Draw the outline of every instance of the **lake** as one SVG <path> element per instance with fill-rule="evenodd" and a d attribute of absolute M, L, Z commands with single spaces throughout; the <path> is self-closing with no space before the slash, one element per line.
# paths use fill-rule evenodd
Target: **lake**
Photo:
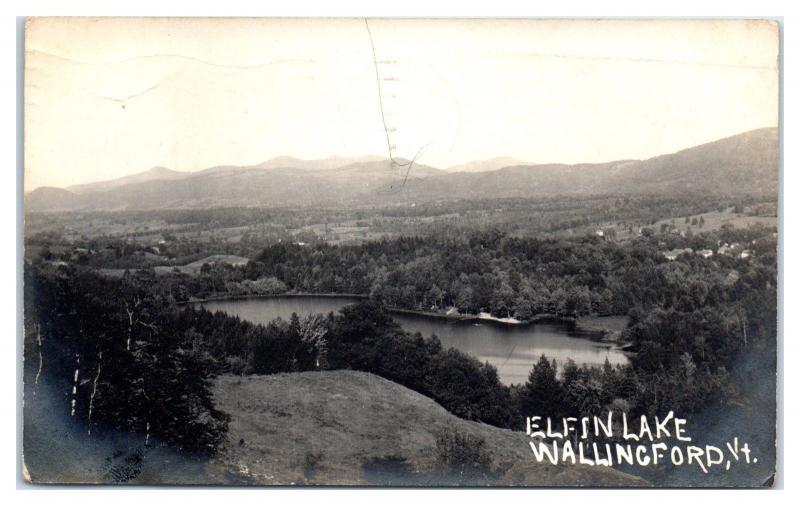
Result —
<path fill-rule="evenodd" d="M 500 379 L 507 384 L 524 383 L 533 365 L 542 354 L 555 359 L 560 367 L 570 358 L 579 364 L 602 365 L 607 358 L 612 365 L 628 363 L 628 359 L 622 351 L 611 345 L 587 339 L 587 334 L 574 330 L 571 325 L 559 323 L 539 323 L 531 325 L 514 325 L 488 321 L 475 322 L 426 316 L 394 313 L 393 318 L 408 332 L 418 332 L 427 337 L 436 333 L 444 347 L 453 347 L 497 367 Z M 356 302 L 356 298 L 313 296 L 286 296 L 276 297 L 213 301 L 201 303 L 209 311 L 222 311 L 252 322 L 265 324 L 279 317 L 288 320 L 293 312 L 301 316 L 308 314 L 335 312 L 345 305 Z"/>

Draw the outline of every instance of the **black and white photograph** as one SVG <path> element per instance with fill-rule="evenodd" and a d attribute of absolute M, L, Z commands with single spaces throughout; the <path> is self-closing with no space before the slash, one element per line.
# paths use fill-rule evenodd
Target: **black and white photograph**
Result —
<path fill-rule="evenodd" d="M 24 19 L 24 174 L 21 300 L 21 479 L 32 485 L 292 487 L 772 488 L 778 472 L 779 246 L 781 239 L 781 29 L 776 19 L 567 19 L 319 17 L 34 17 Z"/>

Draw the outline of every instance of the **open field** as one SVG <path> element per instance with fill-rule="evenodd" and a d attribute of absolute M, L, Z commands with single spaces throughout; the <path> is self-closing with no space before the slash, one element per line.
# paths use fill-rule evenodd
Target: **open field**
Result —
<path fill-rule="evenodd" d="M 207 264 L 212 265 L 217 263 L 235 266 L 241 266 L 245 265 L 250 261 L 247 258 L 235 255 L 212 255 L 202 259 L 180 266 L 158 266 L 154 267 L 155 273 L 159 275 L 169 274 L 175 272 L 191 275 L 196 275 L 200 273 L 203 265 Z M 102 274 L 112 277 L 121 277 L 124 273 L 126 269 L 98 269 Z"/>
<path fill-rule="evenodd" d="M 686 222 L 687 216 L 682 216 L 672 219 L 664 219 L 655 223 L 652 228 L 657 231 L 664 225 L 671 226 L 679 232 L 686 232 L 691 229 L 694 233 L 706 231 L 713 231 L 718 230 L 727 225 L 736 228 L 748 228 L 755 225 L 762 225 L 766 227 L 773 227 L 777 226 L 777 216 L 752 216 L 741 213 L 735 213 L 732 209 L 728 209 L 722 212 L 715 211 L 688 216 L 690 222 Z M 703 226 L 692 225 L 692 220 L 697 220 L 699 223 L 701 216 L 703 219 Z"/>

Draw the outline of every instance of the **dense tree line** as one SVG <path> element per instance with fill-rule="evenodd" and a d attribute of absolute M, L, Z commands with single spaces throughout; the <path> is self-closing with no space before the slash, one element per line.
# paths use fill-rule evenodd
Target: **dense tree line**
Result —
<path fill-rule="evenodd" d="M 726 230 L 689 237 L 642 238 L 624 243 L 612 242 L 590 236 L 569 240 L 508 237 L 498 232 L 475 233 L 464 237 L 406 237 L 351 246 L 275 244 L 268 247 L 244 269 L 243 277 L 253 279 L 273 277 L 284 283 L 290 291 L 369 294 L 372 298 L 394 307 L 421 310 L 455 308 L 466 313 L 488 312 L 499 317 L 513 316 L 524 321 L 543 314 L 572 317 L 589 314 L 627 314 L 633 307 L 704 305 L 707 299 L 713 303 L 729 297 L 731 292 L 727 276 L 732 271 L 746 271 L 753 268 L 753 262 L 730 257 L 691 258 L 678 262 L 668 262 L 661 251 L 669 247 L 717 248 L 721 242 L 747 241 L 758 252 L 759 263 L 769 265 L 775 261 L 775 240 L 768 229 L 756 227 L 752 230 Z"/>

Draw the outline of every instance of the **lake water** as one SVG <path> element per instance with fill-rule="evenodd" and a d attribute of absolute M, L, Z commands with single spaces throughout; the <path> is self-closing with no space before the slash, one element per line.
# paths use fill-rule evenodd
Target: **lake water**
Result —
<path fill-rule="evenodd" d="M 511 325 L 488 321 L 478 323 L 417 315 L 393 314 L 393 318 L 408 332 L 418 332 L 427 337 L 436 333 L 444 347 L 453 347 L 497 367 L 500 379 L 507 384 L 524 383 L 533 365 L 542 354 L 555 359 L 560 367 L 570 358 L 579 364 L 602 365 L 607 358 L 612 365 L 628 363 L 628 359 L 623 352 L 613 346 L 587 339 L 585 334 L 575 331 L 568 324 L 546 323 L 531 325 Z M 347 304 L 354 303 L 357 299 L 341 297 L 298 296 L 246 299 L 205 302 L 201 305 L 212 311 L 222 311 L 256 323 L 266 324 L 278 317 L 288 320 L 293 312 L 301 316 L 308 314 L 335 312 Z"/>

